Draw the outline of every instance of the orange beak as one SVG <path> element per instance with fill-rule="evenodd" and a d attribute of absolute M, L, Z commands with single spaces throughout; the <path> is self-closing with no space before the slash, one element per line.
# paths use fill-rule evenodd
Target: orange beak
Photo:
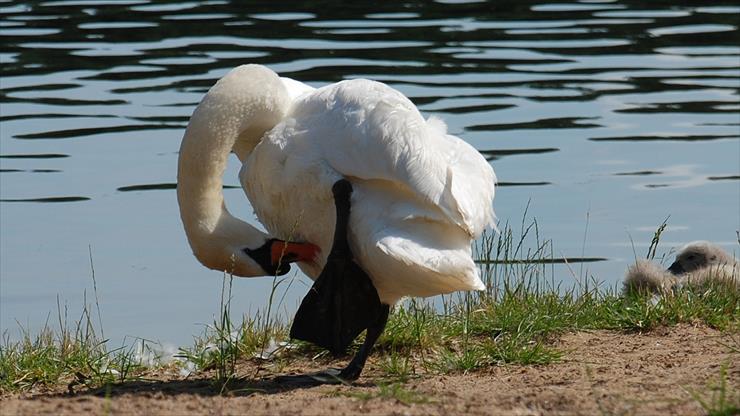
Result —
<path fill-rule="evenodd" d="M 280 263 L 303 262 L 314 262 L 320 253 L 321 251 L 319 247 L 313 244 L 307 242 L 303 243 L 287 242 L 279 240 L 274 240 L 271 246 L 271 260 L 273 265 L 276 265 Z"/>

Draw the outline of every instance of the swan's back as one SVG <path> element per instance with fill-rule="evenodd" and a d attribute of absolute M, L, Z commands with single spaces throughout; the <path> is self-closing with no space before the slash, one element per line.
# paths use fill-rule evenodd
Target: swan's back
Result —
<path fill-rule="evenodd" d="M 368 180 L 384 180 L 401 187 L 440 209 L 446 218 L 472 236 L 478 236 L 486 227 L 494 225 L 495 218 L 492 205 L 496 177 L 490 165 L 473 147 L 456 137 L 447 134 L 444 123 L 437 119 L 425 120 L 410 100 L 402 94 L 382 83 L 363 79 L 345 81 L 319 89 L 312 94 L 305 95 L 295 102 L 289 117 L 296 121 L 295 129 L 309 131 L 321 152 L 321 156 L 331 167 L 345 176 Z"/>

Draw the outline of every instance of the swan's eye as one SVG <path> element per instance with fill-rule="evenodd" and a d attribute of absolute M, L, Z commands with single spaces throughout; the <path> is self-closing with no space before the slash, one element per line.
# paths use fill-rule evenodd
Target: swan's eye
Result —
<path fill-rule="evenodd" d="M 696 257 L 696 256 L 692 254 L 692 255 L 687 256 L 687 258 L 688 260 L 693 261 Z"/>

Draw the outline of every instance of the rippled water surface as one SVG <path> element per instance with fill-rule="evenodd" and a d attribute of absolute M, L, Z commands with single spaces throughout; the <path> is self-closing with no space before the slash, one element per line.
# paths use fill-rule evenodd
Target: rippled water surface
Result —
<path fill-rule="evenodd" d="M 555 267 L 556 278 L 571 286 L 577 277 L 590 276 L 614 286 L 635 254 L 642 257 L 656 227 L 670 215 L 662 248 L 697 239 L 714 240 L 737 252 L 736 230 L 740 229 L 740 47 L 738 2 L 701 1 L 679 7 L 663 1 L 495 2 L 316 2 L 192 2 L 80 1 L 0 2 L 0 77 L 0 306 L 2 330 L 14 333 L 19 323 L 32 330 L 57 313 L 57 302 L 73 316 L 92 298 L 92 274 L 94 269 L 105 335 L 117 339 L 128 335 L 186 344 L 219 307 L 222 274 L 206 270 L 192 257 L 180 224 L 174 191 L 177 150 L 190 114 L 208 87 L 235 65 L 252 62 L 266 64 L 283 75 L 317 86 L 343 79 L 365 77 L 383 81 L 405 93 L 426 114 L 446 119 L 450 131 L 471 143 L 491 161 L 501 181 L 494 206 L 502 222 L 520 223 L 527 205 L 542 237 L 552 239 L 555 257 L 604 257 L 606 261 Z M 265 305 L 271 279 L 236 280 L 233 309 L 252 313 Z M 231 212 L 255 221 L 241 189 L 225 189 Z M 306 277 L 298 276 L 279 309 L 289 314 L 307 287 Z M 238 185 L 236 159 L 225 176 L 227 185 Z"/>

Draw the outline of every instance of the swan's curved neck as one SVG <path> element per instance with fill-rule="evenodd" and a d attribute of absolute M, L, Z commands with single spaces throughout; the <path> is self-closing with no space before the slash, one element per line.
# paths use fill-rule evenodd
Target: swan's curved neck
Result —
<path fill-rule="evenodd" d="M 266 131 L 275 126 L 283 117 L 290 103 L 289 98 L 278 76 L 264 67 L 249 65 L 235 68 L 212 87 L 193 113 L 181 144 L 178 163 L 178 182 L 177 193 L 181 216 L 188 239 L 195 255 L 207 267 L 227 271 L 240 276 L 261 276 L 265 272 L 242 252 L 246 248 L 254 249 L 264 244 L 268 236 L 254 227 L 232 216 L 225 207 L 222 188 L 224 173 L 230 153 L 234 150 L 242 160 L 246 159 Z"/>

